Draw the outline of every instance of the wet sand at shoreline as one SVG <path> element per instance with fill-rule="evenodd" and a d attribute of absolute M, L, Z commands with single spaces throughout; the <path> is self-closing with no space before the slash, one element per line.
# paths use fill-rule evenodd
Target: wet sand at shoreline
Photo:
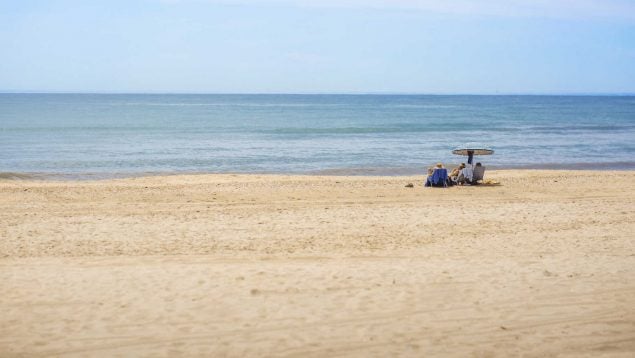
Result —
<path fill-rule="evenodd" d="M 499 186 L 455 187 L 447 189 L 422 188 L 422 177 L 364 177 L 256 175 L 213 175 L 163 176 L 95 181 L 46 181 L 0 180 L 0 292 L 0 356 L 157 356 L 469 356 L 632 356 L 635 352 L 635 182 L 635 172 L 521 170 L 488 172 L 485 177 L 502 182 Z"/>

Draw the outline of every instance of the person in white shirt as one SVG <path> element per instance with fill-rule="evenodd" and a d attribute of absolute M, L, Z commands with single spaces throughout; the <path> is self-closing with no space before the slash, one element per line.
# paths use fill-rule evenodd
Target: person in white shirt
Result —
<path fill-rule="evenodd" d="M 468 184 L 472 182 L 473 178 L 473 168 L 471 164 L 466 166 L 462 169 L 460 171 L 457 182 L 462 185 L 463 184 Z"/>

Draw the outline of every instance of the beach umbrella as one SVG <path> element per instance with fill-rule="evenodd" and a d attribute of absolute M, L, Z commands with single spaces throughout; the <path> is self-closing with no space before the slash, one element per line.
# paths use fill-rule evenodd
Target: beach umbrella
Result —
<path fill-rule="evenodd" d="M 468 164 L 472 164 L 474 154 L 475 155 L 492 155 L 494 152 L 494 150 L 485 148 L 481 146 L 467 146 L 465 147 L 457 148 L 452 151 L 453 154 L 458 155 L 468 156 Z"/>

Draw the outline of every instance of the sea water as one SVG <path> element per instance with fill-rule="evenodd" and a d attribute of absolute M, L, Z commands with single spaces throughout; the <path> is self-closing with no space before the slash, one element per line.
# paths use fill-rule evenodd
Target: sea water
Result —
<path fill-rule="evenodd" d="M 435 162 L 458 163 L 466 159 L 451 154 L 452 149 L 469 144 L 495 149 L 494 155 L 476 158 L 489 167 L 577 168 L 582 169 L 635 169 L 635 96 L 479 96 L 401 95 L 256 95 L 106 94 L 0 94 L 0 171 L 5 177 L 36 174 L 82 177 L 104 177 L 162 173 L 307 173 L 330 174 L 378 174 L 382 175 L 420 173 Z"/>

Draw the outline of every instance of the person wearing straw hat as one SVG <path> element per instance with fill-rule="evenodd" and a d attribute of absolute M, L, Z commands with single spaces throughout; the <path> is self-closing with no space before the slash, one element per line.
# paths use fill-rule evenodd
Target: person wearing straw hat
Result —
<path fill-rule="evenodd" d="M 452 170 L 449 175 L 449 178 L 452 184 L 456 184 L 458 183 L 458 179 L 461 171 L 466 166 L 465 163 L 461 163 L 460 165 Z"/>
<path fill-rule="evenodd" d="M 432 175 L 428 176 L 425 186 L 436 187 L 448 187 L 448 182 L 447 169 L 444 168 L 442 163 L 437 163 L 435 168 L 433 170 Z"/>

